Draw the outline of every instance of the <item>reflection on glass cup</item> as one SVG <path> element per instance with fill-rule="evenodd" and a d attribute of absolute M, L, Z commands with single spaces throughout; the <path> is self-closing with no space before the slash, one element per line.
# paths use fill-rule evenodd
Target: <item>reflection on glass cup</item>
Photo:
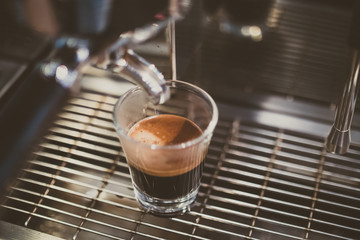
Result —
<path fill-rule="evenodd" d="M 218 120 L 218 111 L 215 102 L 204 90 L 185 82 L 172 80 L 167 82 L 171 92 L 171 97 L 165 104 L 157 105 L 152 104 L 148 95 L 139 87 L 130 90 L 119 99 L 115 106 L 113 115 L 115 127 L 128 163 L 136 197 L 143 208 L 148 211 L 158 215 L 169 216 L 183 213 L 189 210 L 196 197 L 199 190 L 201 176 L 203 170 L 204 160 L 213 132 Z"/>

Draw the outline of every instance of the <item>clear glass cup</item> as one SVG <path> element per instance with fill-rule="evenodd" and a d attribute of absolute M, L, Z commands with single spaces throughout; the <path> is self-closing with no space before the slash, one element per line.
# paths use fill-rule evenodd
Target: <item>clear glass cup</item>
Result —
<path fill-rule="evenodd" d="M 148 95 L 142 88 L 136 87 L 128 91 L 119 99 L 114 108 L 113 117 L 115 128 L 118 134 L 121 145 L 126 157 L 130 172 L 136 198 L 142 207 L 147 211 L 157 215 L 168 216 L 181 214 L 189 210 L 197 195 L 199 190 L 204 161 L 213 132 L 218 120 L 218 110 L 214 101 L 208 93 L 196 86 L 182 81 L 172 80 L 167 82 L 171 92 L 171 98 L 163 104 L 159 105 L 152 104 Z M 201 135 L 189 141 L 171 145 L 162 145 L 150 144 L 138 141 L 128 135 L 129 130 L 142 119 L 159 114 L 172 114 L 187 118 L 196 124 L 202 131 Z"/>

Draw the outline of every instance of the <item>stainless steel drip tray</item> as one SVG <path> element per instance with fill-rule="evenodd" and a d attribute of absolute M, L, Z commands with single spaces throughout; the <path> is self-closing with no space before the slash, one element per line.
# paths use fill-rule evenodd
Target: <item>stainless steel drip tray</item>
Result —
<path fill-rule="evenodd" d="M 213 137 L 207 157 L 200 192 L 191 212 L 175 218 L 160 218 L 146 213 L 139 209 L 133 193 L 125 159 L 112 126 L 111 113 L 117 97 L 113 95 L 82 91 L 79 96 L 71 99 L 29 160 L 29 164 L 21 173 L 1 205 L 0 238 L 23 239 L 21 234 L 14 236 L 14 232 L 22 233 L 25 228 L 30 233 L 26 239 L 38 239 L 45 234 L 64 239 L 284 239 L 357 239 L 360 235 L 360 144 L 355 142 L 346 155 L 331 155 L 324 150 L 324 135 L 330 125 L 312 120 L 306 120 L 277 113 L 236 107 L 218 103 L 220 110 L 220 120 Z"/>

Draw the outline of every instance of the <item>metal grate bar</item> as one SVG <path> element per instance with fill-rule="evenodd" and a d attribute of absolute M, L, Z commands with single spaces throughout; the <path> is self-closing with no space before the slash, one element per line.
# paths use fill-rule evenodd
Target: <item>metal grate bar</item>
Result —
<path fill-rule="evenodd" d="M 217 162 L 215 169 L 213 173 L 210 177 L 211 180 L 209 182 L 206 193 L 204 196 L 203 201 L 201 205 L 202 206 L 199 211 L 200 214 L 203 214 L 205 208 L 208 204 L 209 199 L 211 196 L 212 188 L 215 183 L 217 176 L 218 178 L 219 172 L 219 168 L 221 168 L 223 159 L 225 158 L 225 152 L 228 148 L 230 137 L 234 131 L 236 124 L 237 123 L 233 122 L 232 123 L 230 127 L 229 125 L 228 132 L 224 131 L 226 138 L 222 142 L 224 143 L 222 149 L 219 156 L 219 160 Z M 192 231 L 193 234 L 195 234 L 199 228 L 199 224 L 203 216 L 198 216 L 195 221 L 196 222 L 196 226 Z"/>
<path fill-rule="evenodd" d="M 360 231 L 356 226 L 360 224 L 359 155 L 359 151 L 353 147 L 347 156 L 334 156 L 323 152 L 323 138 L 252 123 L 243 122 L 237 119 L 221 119 L 214 134 L 207 157 L 200 192 L 191 212 L 177 218 L 163 219 L 150 215 L 139 209 L 133 193 L 125 158 L 114 132 L 109 126 L 111 122 L 110 107 L 115 98 L 94 94 L 84 94 L 79 98 L 72 99 L 59 117 L 29 162 L 29 166 L 24 171 L 2 205 L 8 221 L 23 225 L 30 216 L 27 226 L 35 230 L 50 233 L 54 225 L 59 231 L 59 236 L 64 238 L 131 239 L 261 239 L 268 237 L 279 239 L 352 239 L 359 235 Z M 49 232 L 41 226 L 49 226 Z M 104 99 L 112 103 L 103 103 Z M 333 229 L 332 233 L 326 230 Z"/>

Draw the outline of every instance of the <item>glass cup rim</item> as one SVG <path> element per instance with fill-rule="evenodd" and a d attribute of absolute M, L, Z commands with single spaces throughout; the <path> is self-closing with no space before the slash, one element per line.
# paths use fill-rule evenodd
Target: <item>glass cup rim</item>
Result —
<path fill-rule="evenodd" d="M 191 88 L 201 95 L 205 97 L 205 98 L 210 104 L 213 110 L 213 113 L 210 121 L 208 125 L 201 135 L 196 138 L 186 142 L 170 145 L 162 145 L 152 144 L 140 142 L 130 137 L 119 125 L 117 121 L 116 109 L 118 109 L 118 106 L 126 99 L 128 95 L 132 94 L 137 91 L 143 90 L 139 85 L 131 89 L 126 92 L 119 98 L 114 106 L 113 113 L 112 112 L 113 118 L 113 122 L 117 133 L 121 135 L 127 141 L 135 143 L 140 146 L 145 147 L 152 149 L 183 149 L 192 146 L 196 145 L 201 142 L 205 140 L 209 136 L 211 136 L 217 124 L 219 114 L 217 106 L 215 102 L 211 96 L 207 92 L 201 88 L 193 84 L 184 81 L 176 80 L 167 80 L 166 83 L 171 87 L 172 83 L 183 86 Z"/>

